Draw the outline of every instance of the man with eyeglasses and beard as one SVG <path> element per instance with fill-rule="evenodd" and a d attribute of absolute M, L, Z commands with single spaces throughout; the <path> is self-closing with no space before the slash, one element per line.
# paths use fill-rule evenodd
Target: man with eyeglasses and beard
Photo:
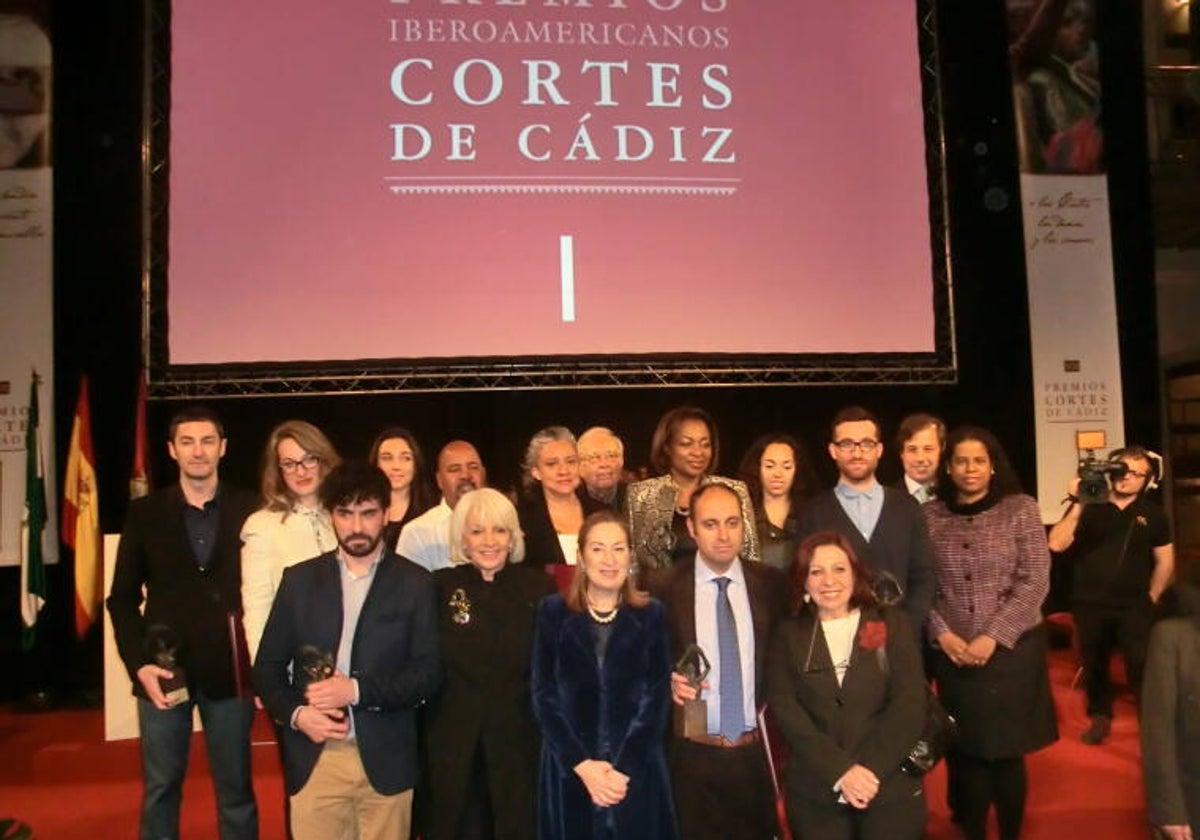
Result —
<path fill-rule="evenodd" d="M 1155 603 L 1170 583 L 1175 567 L 1174 550 L 1166 517 L 1161 507 L 1145 496 L 1157 477 L 1148 451 L 1140 445 L 1130 445 L 1111 453 L 1110 460 L 1124 462 L 1125 473 L 1109 475 L 1109 501 L 1083 504 L 1078 497 L 1080 479 L 1076 476 L 1068 483 L 1068 507 L 1062 519 L 1049 530 L 1048 541 L 1051 551 L 1066 552 L 1074 559 L 1072 601 L 1087 699 L 1088 727 L 1080 737 L 1085 744 L 1101 744 L 1111 732 L 1114 692 L 1109 672 L 1109 660 L 1114 649 L 1119 647 L 1124 658 L 1127 681 L 1135 697 L 1139 697 Z"/>
<path fill-rule="evenodd" d="M 876 480 L 876 471 L 883 452 L 880 423 L 876 417 L 864 408 L 853 406 L 838 411 L 831 424 L 831 438 L 827 450 L 838 467 L 839 479 L 835 487 L 815 495 L 801 509 L 799 541 L 817 531 L 834 530 L 851 540 L 860 561 L 879 578 L 889 576 L 898 587 L 899 602 L 920 642 L 925 622 L 932 607 L 936 583 L 931 542 L 918 503 L 905 491 L 883 486 Z"/>
<path fill-rule="evenodd" d="M 413 792 L 418 776 L 416 709 L 437 692 L 441 678 L 434 585 L 430 573 L 387 550 L 382 541 L 391 486 L 380 469 L 364 462 L 347 462 L 332 470 L 321 486 L 321 500 L 330 513 L 339 548 L 286 569 L 265 628 L 254 668 L 255 688 L 282 732 L 285 780 L 291 804 L 291 831 L 296 840 L 349 836 L 372 840 L 406 840 L 410 836 Z"/>

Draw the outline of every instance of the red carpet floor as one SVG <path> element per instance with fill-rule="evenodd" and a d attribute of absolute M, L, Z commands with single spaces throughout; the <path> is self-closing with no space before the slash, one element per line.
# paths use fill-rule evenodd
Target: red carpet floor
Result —
<path fill-rule="evenodd" d="M 94 711 L 65 711 L 27 715 L 0 708 L 0 817 L 16 817 L 29 825 L 40 840 L 136 837 L 140 788 L 140 766 L 136 742 L 104 743 L 101 713 Z M 1030 791 L 1024 840 L 1143 840 L 1147 837 L 1135 719 L 1128 697 L 1119 703 L 1112 738 L 1099 748 L 1082 745 L 1077 738 L 1085 723 L 1082 692 L 1070 688 L 1075 671 L 1068 651 L 1054 652 L 1050 669 L 1062 736 L 1057 744 L 1029 757 Z M 282 783 L 276 751 L 264 720 L 259 720 L 255 732 L 255 786 L 258 797 L 263 840 L 283 838 Z M 201 739 L 194 739 L 189 775 L 185 786 L 182 835 L 189 840 L 216 838 L 214 801 Z M 939 767 L 927 781 L 931 810 L 926 836 L 932 840 L 954 840 L 960 836 L 948 819 L 944 792 L 944 771 Z"/>

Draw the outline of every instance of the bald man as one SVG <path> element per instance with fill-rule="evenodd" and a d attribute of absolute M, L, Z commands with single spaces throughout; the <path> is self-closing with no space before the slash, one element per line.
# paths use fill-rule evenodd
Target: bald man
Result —
<path fill-rule="evenodd" d="M 450 553 L 449 520 L 454 507 L 461 496 L 470 491 L 486 487 L 486 470 L 476 449 L 471 443 L 459 439 L 448 443 L 439 451 L 435 478 L 442 495 L 440 503 L 404 526 L 396 546 L 396 553 L 431 571 L 451 567 Z"/>

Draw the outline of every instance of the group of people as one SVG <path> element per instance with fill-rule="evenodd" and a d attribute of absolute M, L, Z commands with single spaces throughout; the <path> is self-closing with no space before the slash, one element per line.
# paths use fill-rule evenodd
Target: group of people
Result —
<path fill-rule="evenodd" d="M 218 479 L 226 439 L 218 416 L 196 405 L 171 419 L 167 449 L 181 471 L 179 483 L 130 505 L 108 603 L 120 652 L 137 694 L 145 781 L 141 837 L 175 837 L 194 706 L 203 720 L 222 838 L 257 837 L 257 809 L 250 781 L 249 729 L 257 696 L 278 730 L 292 837 L 559 838 L 772 838 L 788 827 L 796 838 L 920 838 L 927 814 L 922 779 L 902 766 L 926 727 L 930 678 L 959 731 L 948 760 L 950 804 L 966 838 L 983 838 L 992 808 L 1004 839 L 1020 835 L 1026 789 L 1024 756 L 1057 738 L 1040 609 L 1049 587 L 1050 554 L 1037 503 L 1023 493 L 999 441 L 984 428 L 947 429 L 926 413 L 904 419 L 896 441 L 906 477 L 894 488 L 875 477 L 885 448 L 880 422 L 867 410 L 849 406 L 832 419 L 827 450 L 840 475 L 834 488 L 817 489 L 808 453 L 789 435 L 765 435 L 748 450 L 736 478 L 719 475 L 717 424 L 702 408 L 677 407 L 660 418 L 649 452 L 654 477 L 629 482 L 622 440 L 610 429 L 543 428 L 529 440 L 518 494 L 490 489 L 480 453 L 468 441 L 450 441 L 438 452 L 433 473 L 440 500 L 427 491 L 423 450 L 407 429 L 385 429 L 364 461 L 342 461 L 329 439 L 309 422 L 288 421 L 273 429 L 264 449 L 259 501 Z M 1157 600 L 1171 577 L 1170 543 L 1140 496 L 1151 471 L 1146 453 L 1134 447 L 1117 455 L 1131 467 L 1113 486 L 1114 518 L 1068 512 L 1050 539 L 1101 552 L 1121 570 L 1109 589 L 1134 599 L 1137 575 L 1148 569 L 1143 600 Z M 1106 639 L 1127 636 L 1118 607 L 1103 600 L 1088 678 L 1090 715 L 1111 720 Z M 1108 538 L 1128 519 L 1134 532 L 1115 553 Z M 1106 575 L 1103 557 L 1079 565 Z M 784 744 L 764 738 L 776 726 Z"/>

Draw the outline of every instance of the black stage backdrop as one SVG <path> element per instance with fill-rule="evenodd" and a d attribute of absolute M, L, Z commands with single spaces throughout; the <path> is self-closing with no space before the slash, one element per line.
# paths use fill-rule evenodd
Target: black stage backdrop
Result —
<path fill-rule="evenodd" d="M 989 426 L 1001 437 L 1027 487 L 1035 486 L 1028 322 L 1003 0 L 937 0 L 938 17 L 959 383 L 951 386 L 835 386 L 608 389 L 250 398 L 217 401 L 231 441 L 222 476 L 253 487 L 262 443 L 271 426 L 288 417 L 305 418 L 326 430 L 344 455 L 363 456 L 376 430 L 395 423 L 411 427 L 431 455 L 444 441 L 458 436 L 476 442 L 496 486 L 513 484 L 527 438 L 541 426 L 559 422 L 576 430 L 595 423 L 610 425 L 625 439 L 628 466 L 644 465 L 653 424 L 665 409 L 684 402 L 702 405 L 716 416 L 721 434 L 721 472 L 732 473 L 746 446 L 762 431 L 785 430 L 800 436 L 825 482 L 834 480 L 824 448 L 828 418 L 843 404 L 862 403 L 882 416 L 887 444 L 884 479 L 900 474 L 891 440 L 897 420 L 912 410 L 933 411 L 953 425 L 968 422 Z M 62 469 L 80 373 L 90 375 L 103 530 L 119 531 L 124 514 L 133 448 L 134 403 L 139 362 L 143 186 L 141 165 L 144 11 L 135 0 L 104 3 L 55 3 L 52 24 L 54 42 L 56 359 L 57 453 Z M 1145 140 L 1140 7 L 1101 3 L 1100 41 L 1127 430 L 1129 439 L 1156 443 L 1160 429 L 1153 253 Z M 0 631 L 0 701 L 47 688 L 63 699 L 101 684 L 99 626 L 80 644 L 73 639 L 73 569 L 69 557 L 49 571 L 49 595 L 33 654 L 19 653 L 18 569 L 0 569 Z M 326 300 L 280 300 L 279 311 L 300 329 L 354 330 L 356 300 L 332 285 Z M 155 484 L 175 478 L 162 443 L 172 403 L 151 403 L 149 417 Z M 871 301 L 848 298 L 841 303 L 847 331 L 855 329 L 855 311 Z M 764 301 L 764 319 L 788 320 Z M 213 299 L 212 317 L 220 318 L 221 300 Z"/>

